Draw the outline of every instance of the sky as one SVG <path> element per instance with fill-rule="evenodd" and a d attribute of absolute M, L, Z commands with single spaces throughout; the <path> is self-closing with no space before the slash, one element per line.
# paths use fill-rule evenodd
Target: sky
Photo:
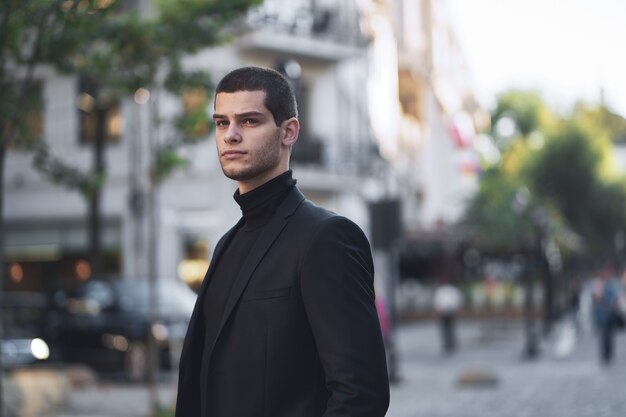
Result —
<path fill-rule="evenodd" d="M 539 91 L 547 101 L 558 109 L 567 110 L 579 99 L 598 103 L 603 89 L 606 104 L 614 111 L 626 117 L 626 0 L 448 0 L 452 21 L 470 69 L 479 101 L 489 109 L 493 106 L 495 95 L 510 88 L 534 89 Z"/>

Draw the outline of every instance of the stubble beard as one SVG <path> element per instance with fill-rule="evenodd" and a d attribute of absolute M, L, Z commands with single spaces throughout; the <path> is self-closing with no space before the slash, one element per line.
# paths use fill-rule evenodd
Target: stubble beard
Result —
<path fill-rule="evenodd" d="M 224 175 L 231 180 L 240 181 L 245 181 L 250 180 L 262 175 L 263 173 L 268 172 L 275 168 L 280 163 L 280 132 L 278 132 L 273 140 L 266 142 L 266 144 L 256 152 L 251 163 L 248 166 L 231 168 L 226 168 L 223 163 L 221 165 Z"/>

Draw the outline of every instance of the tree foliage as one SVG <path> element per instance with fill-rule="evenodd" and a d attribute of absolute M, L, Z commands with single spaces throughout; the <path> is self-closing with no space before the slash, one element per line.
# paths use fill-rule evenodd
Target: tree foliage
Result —
<path fill-rule="evenodd" d="M 99 95 L 109 97 L 129 97 L 139 88 L 162 88 L 179 95 L 193 89 L 211 89 L 210 75 L 201 71 L 184 72 L 180 58 L 227 39 L 224 25 L 261 0 L 158 0 L 147 10 L 127 9 L 124 2 L 113 0 L 2 0 L 0 11 L 0 146 L 3 152 L 8 148 L 30 149 L 37 151 L 36 166 L 54 181 L 73 187 L 78 183 L 81 191 L 89 193 L 89 183 L 96 187 L 103 182 L 90 177 L 93 173 L 79 171 L 53 155 L 43 141 L 41 132 L 33 131 L 30 121 L 32 115 L 42 108 L 42 101 L 35 87 L 38 71 L 49 68 L 70 74 L 78 74 L 96 82 Z M 171 154 L 175 142 L 181 143 L 207 136 L 210 123 L 206 110 L 194 112 L 192 120 L 174 120 L 172 125 L 180 127 L 178 141 L 172 139 L 156 152 Z M 156 158 L 157 162 L 165 158 Z"/>
<path fill-rule="evenodd" d="M 475 241 L 479 246 L 490 251 L 509 253 L 528 248 L 532 243 L 532 224 L 529 212 L 526 208 L 530 203 L 528 190 L 511 175 L 506 175 L 501 167 L 495 166 L 486 170 L 483 174 L 478 192 L 467 210 L 465 217 L 465 222 L 480 233 L 476 234 Z"/>
<path fill-rule="evenodd" d="M 508 251 L 512 248 L 522 249 L 530 240 L 537 221 L 532 216 L 539 208 L 547 213 L 552 236 L 568 250 L 568 242 L 582 242 L 582 245 L 569 245 L 606 259 L 616 257 L 614 238 L 626 228 L 626 189 L 623 176 L 611 163 L 612 144 L 620 141 L 626 121 L 604 106 L 594 106 L 578 103 L 569 114 L 559 115 L 549 109 L 540 96 L 533 92 L 512 91 L 501 95 L 492 115 L 493 119 L 491 137 L 497 142 L 502 153 L 499 163 L 487 168 L 482 175 L 479 190 L 469 206 L 463 221 L 475 231 L 479 242 L 490 249 Z M 504 117 L 513 121 L 515 129 L 498 129 L 498 124 Z"/>
<path fill-rule="evenodd" d="M 608 156 L 607 149 L 599 135 L 594 137 L 574 120 L 566 120 L 559 129 L 549 135 L 545 146 L 528 167 L 530 184 L 538 197 L 557 208 L 572 230 L 583 237 L 590 251 L 598 253 L 610 253 L 613 249 L 613 241 L 616 234 L 626 226 L 626 189 L 621 181 L 607 178 L 602 175 L 602 169 Z"/>
<path fill-rule="evenodd" d="M 612 111 L 604 105 L 589 106 L 582 102 L 576 104 L 574 111 L 575 118 L 580 121 L 582 125 L 601 130 L 595 132 L 604 135 L 613 143 L 620 144 L 626 144 L 626 119 Z"/>
<path fill-rule="evenodd" d="M 534 131 L 538 130 L 552 119 L 551 113 L 537 92 L 527 91 L 518 91 L 514 90 L 501 94 L 498 98 L 496 106 L 492 113 L 492 118 L 495 123 L 504 117 L 509 117 L 513 119 L 518 132 L 523 137 L 527 137 Z"/>
<path fill-rule="evenodd" d="M 106 167 L 104 155 L 110 104 L 119 103 L 141 91 L 164 91 L 182 97 L 195 97 L 192 106 L 164 121 L 157 117 L 158 111 L 150 102 L 151 132 L 156 132 L 159 125 L 169 123 L 172 128 L 157 130 L 168 134 L 152 142 L 149 171 L 151 186 L 164 181 L 173 171 L 187 162 L 177 151 L 180 146 L 207 138 L 212 125 L 208 112 L 208 91 L 212 90 L 210 74 L 199 70 L 187 71 L 182 64 L 183 57 L 229 39 L 227 24 L 260 0 L 62 0 L 0 0 L 0 224 L 3 220 L 4 168 L 7 149 L 33 152 L 33 166 L 50 181 L 76 190 L 87 200 L 89 209 L 90 255 L 93 270 L 98 271 L 100 215 L 100 192 L 106 180 Z M 96 123 L 89 141 L 93 146 L 93 164 L 88 170 L 80 169 L 60 155 L 47 143 L 40 116 L 43 111 L 42 83 L 56 72 L 74 76 L 81 88 L 77 106 Z M 133 202 L 147 198 L 144 190 L 133 190 Z M 0 253 L 0 291 L 2 283 L 3 259 Z M 4 246 L 4 237 L 0 226 L 0 248 Z M 139 212 L 144 205 L 136 204 L 132 208 Z M 90 104 L 83 108 L 81 102 L 85 97 Z"/>

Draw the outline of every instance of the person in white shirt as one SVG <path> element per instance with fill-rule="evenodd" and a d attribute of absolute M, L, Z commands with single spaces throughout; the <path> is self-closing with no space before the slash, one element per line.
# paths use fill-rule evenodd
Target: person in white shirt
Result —
<path fill-rule="evenodd" d="M 462 295 L 458 289 L 453 285 L 449 283 L 447 279 L 442 279 L 434 292 L 433 305 L 436 312 L 439 318 L 441 331 L 443 353 L 450 354 L 454 353 L 457 348 L 457 344 L 455 324 L 456 315 L 462 304 Z"/>

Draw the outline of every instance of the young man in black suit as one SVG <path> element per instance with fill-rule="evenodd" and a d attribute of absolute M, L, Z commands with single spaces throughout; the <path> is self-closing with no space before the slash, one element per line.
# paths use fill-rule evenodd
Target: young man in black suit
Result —
<path fill-rule="evenodd" d="M 289 166 L 290 152 L 298 137 L 299 127 L 295 97 L 287 80 L 275 70 L 246 66 L 224 76 L 217 86 L 214 107 L 217 151 L 224 174 L 239 184 L 234 196 L 242 211 L 242 219 L 223 236 L 216 246 L 210 267 L 203 282 L 189 326 L 181 358 L 176 417 L 312 417 L 329 416 L 383 417 L 388 407 L 389 393 L 385 354 L 374 301 L 373 265 L 369 243 L 360 228 L 347 219 L 316 206 L 305 198 L 295 185 Z"/>

